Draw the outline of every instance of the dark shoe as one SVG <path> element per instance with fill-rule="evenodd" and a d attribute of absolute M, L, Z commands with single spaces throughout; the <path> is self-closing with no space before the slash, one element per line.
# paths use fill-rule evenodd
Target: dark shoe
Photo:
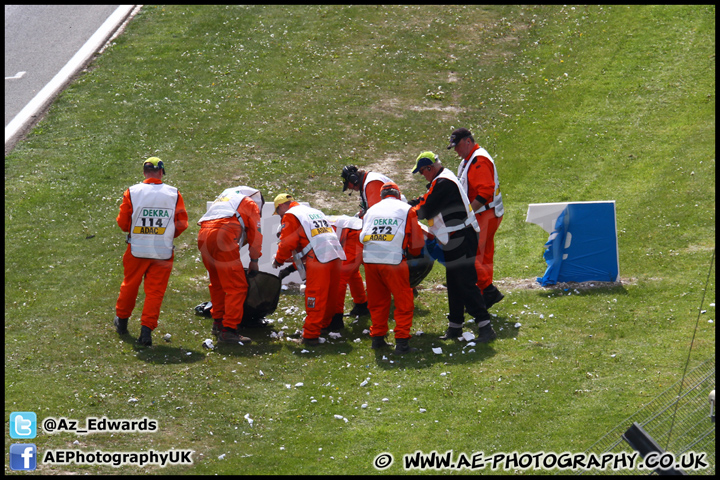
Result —
<path fill-rule="evenodd" d="M 259 319 L 254 319 L 244 320 L 238 325 L 238 329 L 246 329 L 265 328 L 271 325 L 261 318 Z"/>
<path fill-rule="evenodd" d="M 342 313 L 336 313 L 333 317 L 329 326 L 321 329 L 321 333 L 326 334 L 330 332 L 338 332 L 344 328 L 343 315 Z"/>
<path fill-rule="evenodd" d="M 403 355 L 407 353 L 417 352 L 419 350 L 409 346 L 409 338 L 395 338 L 396 346 L 394 352 L 395 355 Z"/>
<path fill-rule="evenodd" d="M 128 318 L 120 318 L 116 315 L 112 323 L 114 324 L 116 328 L 116 332 L 121 335 L 128 334 L 127 326 L 128 322 Z"/>
<path fill-rule="evenodd" d="M 485 303 L 487 309 L 500 302 L 505 296 L 492 284 L 485 288 L 482 293 Z"/>
<path fill-rule="evenodd" d="M 463 335 L 462 334 L 462 328 L 454 327 L 448 327 L 444 335 L 440 337 L 438 337 L 442 340 L 446 340 L 458 338 Z"/>
<path fill-rule="evenodd" d="M 298 344 L 306 345 L 311 346 L 316 346 L 320 344 L 319 338 L 306 338 L 302 337 L 297 339 L 292 339 L 292 341 Z"/>
<path fill-rule="evenodd" d="M 144 346 L 152 346 L 151 332 L 150 328 L 146 326 L 142 326 L 141 328 L 141 332 L 140 336 L 137 340 L 137 343 Z"/>
<path fill-rule="evenodd" d="M 355 303 L 353 308 L 350 312 L 350 316 L 363 316 L 370 315 L 370 312 L 368 308 L 368 302 L 363 302 L 365 303 Z"/>
<path fill-rule="evenodd" d="M 387 343 L 384 336 L 380 336 L 376 337 L 371 337 L 372 339 L 372 343 L 371 348 L 374 349 L 379 349 L 385 347 L 390 347 L 391 345 Z"/>
<path fill-rule="evenodd" d="M 216 337 L 218 337 L 223 328 L 223 320 L 221 319 L 217 319 L 219 320 L 215 320 L 214 319 L 211 333 Z"/>
<path fill-rule="evenodd" d="M 493 328 L 491 324 L 488 324 L 483 327 L 479 328 L 478 335 L 475 340 L 476 343 L 486 343 L 491 341 L 497 338 L 497 335 Z"/>
<path fill-rule="evenodd" d="M 218 337 L 218 342 L 225 343 L 237 344 L 238 342 L 247 343 L 251 343 L 251 339 L 238 334 L 236 330 L 227 327 L 223 327 Z"/>

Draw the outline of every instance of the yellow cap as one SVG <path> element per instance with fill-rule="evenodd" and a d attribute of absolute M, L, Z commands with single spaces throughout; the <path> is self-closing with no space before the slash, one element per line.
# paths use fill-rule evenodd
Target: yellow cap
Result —
<path fill-rule="evenodd" d="M 156 157 L 151 157 L 143 161 L 143 165 L 144 169 L 161 170 L 165 175 L 164 163 L 160 158 Z"/>
<path fill-rule="evenodd" d="M 418 172 L 423 167 L 431 165 L 439 160 L 439 157 L 434 153 L 430 151 L 427 151 L 420 153 L 416 160 L 416 164 L 412 172 L 413 174 Z"/>
<path fill-rule="evenodd" d="M 284 193 L 277 195 L 274 200 L 275 212 L 272 214 L 277 215 L 277 208 L 281 205 L 285 203 L 290 201 L 294 201 L 293 197 L 290 194 Z"/>

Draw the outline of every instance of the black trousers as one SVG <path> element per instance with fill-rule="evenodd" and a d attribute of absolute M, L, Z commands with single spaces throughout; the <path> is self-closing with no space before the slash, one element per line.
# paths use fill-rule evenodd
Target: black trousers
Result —
<path fill-rule="evenodd" d="M 478 234 L 470 226 L 452 234 L 447 245 L 442 246 L 445 260 L 446 272 L 447 293 L 449 309 L 449 314 L 448 318 L 450 327 L 461 327 L 464 321 L 465 310 L 478 321 L 489 320 L 490 316 L 485 305 L 481 290 L 477 285 L 477 273 L 475 267 L 475 260 L 478 244 Z"/>

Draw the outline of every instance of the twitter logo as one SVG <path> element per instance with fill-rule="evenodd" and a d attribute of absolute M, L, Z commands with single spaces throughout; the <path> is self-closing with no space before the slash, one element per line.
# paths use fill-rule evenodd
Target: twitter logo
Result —
<path fill-rule="evenodd" d="M 31 439 L 36 437 L 37 419 L 35 412 L 12 412 L 10 416 L 10 437 L 16 439 Z"/>

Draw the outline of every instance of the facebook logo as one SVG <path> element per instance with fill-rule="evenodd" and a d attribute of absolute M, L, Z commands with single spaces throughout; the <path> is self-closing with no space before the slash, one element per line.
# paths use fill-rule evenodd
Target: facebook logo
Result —
<path fill-rule="evenodd" d="M 12 444 L 10 447 L 10 466 L 11 470 L 20 470 L 31 471 L 36 469 L 37 461 L 37 452 L 35 444 Z"/>
<path fill-rule="evenodd" d="M 37 420 L 35 412 L 12 412 L 10 416 L 10 437 L 16 439 L 31 439 L 36 437 L 36 432 Z"/>

